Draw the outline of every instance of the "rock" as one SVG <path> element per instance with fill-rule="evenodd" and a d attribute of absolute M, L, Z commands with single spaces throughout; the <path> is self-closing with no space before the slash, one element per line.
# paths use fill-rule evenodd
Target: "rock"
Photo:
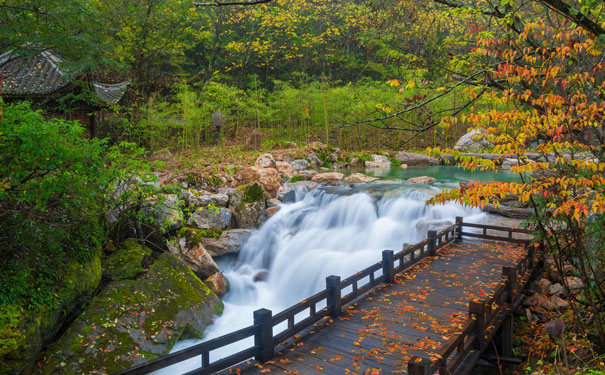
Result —
<path fill-rule="evenodd" d="M 110 256 L 103 259 L 103 276 L 114 281 L 126 279 L 134 279 L 138 276 L 146 272 L 147 264 L 152 253 L 150 249 L 142 247 L 136 239 L 129 239 L 124 241 L 115 253 Z"/>
<path fill-rule="evenodd" d="M 234 192 L 230 199 L 229 207 L 235 216 L 236 227 L 243 228 L 253 228 L 258 227 L 265 221 L 265 205 L 264 194 L 262 185 L 256 182 L 238 187 Z"/>
<path fill-rule="evenodd" d="M 0 356 L 0 374 L 30 374 L 32 368 L 36 368 L 35 361 L 39 359 L 42 348 L 52 341 L 70 316 L 77 312 L 83 303 L 89 299 L 100 285 L 102 275 L 101 256 L 101 249 L 89 249 L 91 253 L 91 259 L 81 263 L 74 260 L 65 263 L 65 272 L 61 278 L 61 286 L 52 297 L 56 304 L 38 307 L 34 306 L 24 309 L 20 306 L 5 302 L 0 304 Z"/>
<path fill-rule="evenodd" d="M 533 210 L 528 208 L 518 207 L 513 207 L 506 205 L 501 205 L 497 208 L 492 204 L 487 204 L 483 209 L 483 211 L 492 214 L 494 214 L 510 218 L 521 219 L 526 219 L 532 215 L 533 215 Z"/>
<path fill-rule="evenodd" d="M 212 257 L 225 255 L 228 254 L 237 254 L 252 233 L 252 229 L 234 229 L 223 231 L 218 238 L 203 239 L 204 246 L 208 252 Z"/>
<path fill-rule="evenodd" d="M 350 168 L 348 163 L 335 163 L 332 165 L 332 169 L 335 170 L 342 170 Z"/>
<path fill-rule="evenodd" d="M 263 271 L 259 271 L 254 277 L 253 280 L 254 282 L 265 281 L 268 275 L 268 272 L 264 270 Z"/>
<path fill-rule="evenodd" d="M 202 279 L 205 279 L 215 273 L 219 272 L 219 267 L 205 248 L 201 239 L 194 235 L 188 234 L 177 239 L 168 240 L 166 244 L 171 254 L 172 254 L 178 258 L 193 271 L 196 275 Z"/>
<path fill-rule="evenodd" d="M 503 168 L 501 169 L 509 170 L 514 166 L 518 166 L 519 164 L 519 159 L 505 158 L 502 163 L 501 167 Z"/>
<path fill-rule="evenodd" d="M 349 163 L 350 167 L 353 168 L 359 168 L 363 166 L 363 164 L 362 160 L 358 157 L 352 157 Z"/>
<path fill-rule="evenodd" d="M 578 295 L 582 290 L 584 286 L 582 279 L 578 277 L 570 276 L 571 277 L 566 277 L 565 280 L 569 288 L 572 295 Z"/>
<path fill-rule="evenodd" d="M 313 176 L 312 181 L 314 182 L 323 183 L 328 182 L 339 181 L 343 180 L 344 176 L 342 173 L 336 172 L 330 172 L 326 173 L 320 173 Z"/>
<path fill-rule="evenodd" d="M 314 153 L 309 153 L 307 156 L 308 159 L 318 167 L 324 166 L 324 164 L 322 160 Z"/>
<path fill-rule="evenodd" d="M 308 169 L 310 165 L 308 161 L 304 159 L 297 159 L 290 162 L 290 164 L 294 172 L 306 170 Z"/>
<path fill-rule="evenodd" d="M 546 293 L 549 289 L 552 284 L 549 279 L 542 278 L 537 282 L 538 288 L 541 293 Z"/>
<path fill-rule="evenodd" d="M 421 166 L 430 165 L 439 165 L 439 159 L 422 154 L 407 152 L 399 152 L 395 157 L 399 162 L 407 164 L 409 166 L 416 166 L 423 165 Z"/>
<path fill-rule="evenodd" d="M 321 142 L 315 141 L 309 143 L 309 147 L 314 150 L 324 150 L 327 146 L 327 145 Z"/>
<path fill-rule="evenodd" d="M 422 235 L 420 236 L 426 237 L 426 233 L 430 230 L 434 230 L 438 232 L 455 223 L 450 220 L 442 220 L 426 219 L 422 219 L 417 221 L 416 226 L 417 231 Z"/>
<path fill-rule="evenodd" d="M 314 189 L 318 187 L 318 183 L 311 181 L 299 181 L 292 183 L 286 183 L 278 190 L 277 198 L 285 202 L 285 195 L 289 193 L 293 193 L 297 190 L 304 191 L 302 192 L 307 192 Z"/>
<path fill-rule="evenodd" d="M 227 294 L 230 288 L 229 282 L 225 276 L 221 273 L 216 273 L 204 280 L 204 284 L 213 292 L 220 298 Z"/>
<path fill-rule="evenodd" d="M 207 206 L 198 208 L 191 216 L 187 223 L 190 226 L 200 229 L 224 229 L 231 226 L 232 217 L 232 213 L 228 208 Z"/>
<path fill-rule="evenodd" d="M 375 183 L 380 184 L 400 184 L 400 182 L 392 180 L 376 180 Z"/>
<path fill-rule="evenodd" d="M 267 218 L 272 216 L 279 211 L 281 207 L 279 206 L 275 206 L 266 209 L 265 214 Z"/>
<path fill-rule="evenodd" d="M 331 152 L 327 157 L 327 161 L 330 163 L 334 163 L 338 161 L 339 159 L 338 153 L 336 152 Z"/>
<path fill-rule="evenodd" d="M 346 181 L 356 183 L 369 183 L 379 179 L 375 177 L 371 177 L 361 173 L 354 173 L 349 176 L 345 178 Z"/>
<path fill-rule="evenodd" d="M 556 340 L 557 339 L 565 332 L 566 326 L 564 322 L 560 319 L 555 319 L 544 324 L 544 328 L 545 330 L 551 338 Z"/>
<path fill-rule="evenodd" d="M 266 207 L 268 208 L 276 206 L 279 206 L 281 202 L 280 201 L 280 200 L 276 198 L 274 198 L 266 200 Z"/>
<path fill-rule="evenodd" d="M 568 307 L 569 306 L 569 302 L 557 296 L 552 296 L 550 299 L 551 304 L 553 305 L 555 309 L 563 309 Z"/>
<path fill-rule="evenodd" d="M 222 313 L 223 305 L 216 295 L 207 287 L 184 265 L 176 258 L 168 253 L 163 253 L 144 276 L 136 280 L 122 280 L 109 284 L 92 300 L 87 308 L 73 323 L 63 336 L 47 350 L 48 359 L 46 364 L 39 372 L 44 375 L 53 374 L 73 375 L 87 373 L 94 373 L 99 370 L 105 373 L 113 373 L 140 363 L 168 354 L 170 350 L 180 338 L 201 338 L 203 331 L 212 321 L 214 315 Z M 83 338 L 88 345 L 83 346 Z"/>
<path fill-rule="evenodd" d="M 155 198 L 147 199 L 143 205 L 142 210 L 145 214 L 153 217 L 153 224 L 154 230 L 158 231 L 163 234 L 179 229 L 183 223 L 184 216 L 179 204 L 179 197 L 175 194 L 160 194 L 159 199 Z"/>
<path fill-rule="evenodd" d="M 554 309 L 554 305 L 543 295 L 539 294 L 536 294 L 531 297 L 525 299 L 524 303 L 525 305 L 525 301 L 528 301 L 527 306 L 533 306 L 535 307 L 544 309 L 548 311 L 552 311 Z"/>
<path fill-rule="evenodd" d="M 435 180 L 435 178 L 427 176 L 421 176 L 417 177 L 411 178 L 406 181 L 408 183 L 421 183 L 425 184 L 434 182 Z"/>
<path fill-rule="evenodd" d="M 311 180 L 318 172 L 314 170 L 305 170 L 301 171 L 295 172 L 295 176 L 298 176 L 304 179 L 305 180 Z"/>
<path fill-rule="evenodd" d="M 172 158 L 173 160 L 173 154 L 167 149 L 164 149 L 153 152 L 149 159 L 152 161 L 157 161 L 157 160 L 166 162 L 171 160 Z"/>
<path fill-rule="evenodd" d="M 407 169 L 408 167 L 408 165 L 403 163 L 398 166 L 402 169 Z"/>
<path fill-rule="evenodd" d="M 285 147 L 294 148 L 298 147 L 298 146 L 295 142 L 288 141 L 284 142 L 284 144 Z"/>
<path fill-rule="evenodd" d="M 226 207 L 228 203 L 229 197 L 227 194 L 218 193 L 214 194 L 206 192 L 201 192 L 194 190 L 185 190 L 181 192 L 181 199 L 187 203 L 188 205 L 197 207 L 206 206 L 212 204 L 219 207 Z"/>
<path fill-rule="evenodd" d="M 388 157 L 381 155 L 374 154 L 372 155 L 373 161 L 366 161 L 364 164 L 365 168 L 377 168 L 388 169 L 391 167 L 391 163 Z"/>
<path fill-rule="evenodd" d="M 277 167 L 276 162 L 273 156 L 269 153 L 265 153 L 257 158 L 254 164 L 255 167 L 260 168 L 272 168 L 276 169 Z"/>
<path fill-rule="evenodd" d="M 233 193 L 235 190 L 235 188 L 225 187 L 223 187 L 219 189 L 217 193 L 220 194 L 227 195 L 225 196 L 230 197 Z"/>
<path fill-rule="evenodd" d="M 559 296 L 560 297 L 564 297 L 566 293 L 565 292 L 565 288 L 559 283 L 554 283 L 556 284 L 552 284 L 548 289 L 548 294 L 552 296 L 553 295 Z"/>
<path fill-rule="evenodd" d="M 473 151 L 482 150 L 493 147 L 495 145 L 488 140 L 483 138 L 483 131 L 475 129 L 464 135 L 459 139 L 454 147 L 455 150 L 464 151 Z"/>
<path fill-rule="evenodd" d="M 283 161 L 276 161 L 276 164 L 278 172 L 284 175 L 289 178 L 293 175 L 294 171 L 293 168 L 290 163 Z"/>
<path fill-rule="evenodd" d="M 262 184 L 272 197 L 274 196 L 281 185 L 282 180 L 278 173 L 276 169 L 270 168 L 246 167 L 242 174 L 245 183 L 249 184 L 255 182 Z"/>

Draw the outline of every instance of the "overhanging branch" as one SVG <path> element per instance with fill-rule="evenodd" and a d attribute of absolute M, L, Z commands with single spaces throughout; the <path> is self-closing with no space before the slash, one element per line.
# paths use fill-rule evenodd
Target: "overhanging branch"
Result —
<path fill-rule="evenodd" d="M 252 1 L 233 1 L 221 2 L 217 1 L 207 2 L 193 2 L 193 5 L 197 7 L 221 6 L 233 6 L 242 5 L 246 6 L 251 5 L 255 5 L 267 3 L 268 3 L 274 0 L 254 0 Z"/>

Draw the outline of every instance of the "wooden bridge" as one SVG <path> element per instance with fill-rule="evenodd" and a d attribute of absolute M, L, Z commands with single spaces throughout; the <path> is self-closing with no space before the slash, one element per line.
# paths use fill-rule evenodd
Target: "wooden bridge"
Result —
<path fill-rule="evenodd" d="M 411 375 L 448 374 L 468 374 L 488 345 L 499 351 L 501 358 L 512 358 L 512 311 L 521 301 L 519 293 L 536 270 L 536 248 L 527 241 L 530 230 L 465 223 L 459 216 L 455 224 L 440 232 L 429 231 L 427 239 L 395 252 L 391 250 L 383 251 L 381 261 L 343 280 L 337 276 L 328 276 L 324 290 L 275 315 L 267 309 L 255 310 L 253 325 L 117 373 L 115 375 L 146 374 L 198 356 L 200 367 L 186 374 L 246 374 L 267 373 L 306 374 L 392 374 L 406 373 Z M 248 339 L 250 346 L 218 360 L 210 361 L 211 351 Z"/>

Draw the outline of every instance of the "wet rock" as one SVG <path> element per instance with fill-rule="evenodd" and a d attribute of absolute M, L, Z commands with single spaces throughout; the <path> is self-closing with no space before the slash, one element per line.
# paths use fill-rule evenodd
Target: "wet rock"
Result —
<path fill-rule="evenodd" d="M 263 186 L 257 182 L 249 184 L 240 186 L 234 192 L 230 199 L 229 207 L 234 214 L 236 227 L 243 228 L 255 228 L 260 226 L 265 220 L 265 204 Z"/>
<path fill-rule="evenodd" d="M 373 161 L 366 161 L 364 164 L 365 168 L 375 168 L 390 169 L 391 165 L 391 163 L 388 157 L 381 155 L 373 154 L 372 157 Z"/>
<path fill-rule="evenodd" d="M 193 213 L 188 221 L 188 225 L 200 229 L 224 229 L 231 226 L 232 217 L 232 213 L 229 209 L 221 207 L 205 206 L 207 207 L 200 207 Z"/>
<path fill-rule="evenodd" d="M 265 281 L 268 275 L 268 272 L 265 270 L 259 272 L 254 276 L 253 280 L 254 282 Z"/>
<path fill-rule="evenodd" d="M 312 181 L 315 182 L 321 183 L 339 181 L 343 180 L 344 176 L 342 173 L 336 172 L 329 172 L 325 173 L 320 173 L 314 176 L 313 175 Z"/>
<path fill-rule="evenodd" d="M 411 178 L 406 181 L 408 183 L 415 183 L 413 184 L 420 183 L 425 184 L 434 182 L 435 180 L 435 178 L 428 176 L 418 176 L 420 177 L 415 177 Z"/>
<path fill-rule="evenodd" d="M 281 185 L 282 180 L 278 173 L 276 169 L 270 168 L 247 167 L 243 172 L 242 175 L 245 183 L 249 184 L 255 182 L 261 183 L 273 198 Z"/>
<path fill-rule="evenodd" d="M 145 262 L 151 255 L 151 250 L 147 248 L 142 247 L 136 239 L 128 239 L 122 243 L 115 253 L 103 259 L 103 276 L 114 281 L 126 279 L 134 279 L 138 276 L 146 272 Z"/>
<path fill-rule="evenodd" d="M 216 273 L 208 277 L 205 281 L 204 279 L 204 284 L 213 292 L 220 298 L 221 298 L 229 292 L 230 286 L 227 278 L 221 273 Z"/>
<path fill-rule="evenodd" d="M 488 140 L 484 138 L 484 133 L 480 130 L 474 129 L 464 135 L 459 139 L 454 147 L 455 150 L 464 151 L 475 151 L 482 150 L 493 147 L 495 145 Z"/>
<path fill-rule="evenodd" d="M 204 246 L 208 252 L 212 257 L 225 255 L 228 254 L 237 254 L 243 245 L 249 238 L 253 230 L 249 229 L 233 229 L 231 230 L 227 230 L 222 232 L 219 237 L 203 239 Z"/>
<path fill-rule="evenodd" d="M 371 177 L 361 173 L 354 173 L 344 179 L 349 182 L 360 183 L 369 183 L 379 179 L 375 177 Z"/>
<path fill-rule="evenodd" d="M 421 154 L 409 152 L 400 152 L 394 157 L 400 162 L 406 164 L 409 166 L 417 166 L 436 165 L 440 164 L 438 159 L 436 158 Z"/>
<path fill-rule="evenodd" d="M 281 202 L 280 201 L 280 200 L 276 198 L 274 198 L 266 200 L 266 207 L 268 208 L 276 206 L 279 206 Z"/>
<path fill-rule="evenodd" d="M 276 162 L 274 158 L 269 152 L 258 157 L 255 162 L 254 166 L 258 168 L 271 168 L 276 169 L 277 167 Z"/>
<path fill-rule="evenodd" d="M 267 218 L 272 216 L 279 211 L 281 207 L 279 206 L 275 206 L 266 209 L 265 214 Z"/>
<path fill-rule="evenodd" d="M 122 280 L 107 285 L 90 303 L 86 309 L 74 322 L 62 337 L 49 348 L 47 362 L 38 372 L 44 375 L 56 374 L 69 375 L 96 373 L 99 369 L 104 373 L 113 373 L 167 354 L 180 338 L 201 338 L 202 333 L 212 321 L 214 315 L 222 313 L 223 305 L 216 295 L 209 289 L 181 262 L 171 254 L 165 252 L 155 262 L 144 276 L 136 280 Z M 83 346 L 83 339 L 88 345 Z"/>
<path fill-rule="evenodd" d="M 168 240 L 166 244 L 169 251 L 191 269 L 196 275 L 202 279 L 205 279 L 215 273 L 219 272 L 219 268 L 209 253 L 205 249 L 201 239 L 191 236 L 185 236 L 177 239 Z"/>
<path fill-rule="evenodd" d="M 293 171 L 296 172 L 305 170 L 309 169 L 310 164 L 307 160 L 303 159 L 297 159 L 290 162 Z"/>
<path fill-rule="evenodd" d="M 285 201 L 285 195 L 289 193 L 294 193 L 294 191 L 299 190 L 307 192 L 314 189 L 318 187 L 318 183 L 311 181 L 296 181 L 298 182 L 291 183 L 287 182 L 280 188 L 277 195 L 277 199 Z"/>

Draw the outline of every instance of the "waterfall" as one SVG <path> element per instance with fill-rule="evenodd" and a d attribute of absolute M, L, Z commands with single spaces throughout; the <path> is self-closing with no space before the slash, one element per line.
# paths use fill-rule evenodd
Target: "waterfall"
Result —
<path fill-rule="evenodd" d="M 418 222 L 429 220 L 454 222 L 456 216 L 464 216 L 468 222 L 480 222 L 484 216 L 479 209 L 469 209 L 453 203 L 426 207 L 425 202 L 434 193 L 428 188 L 413 188 L 396 185 L 390 189 L 400 189 L 377 196 L 371 189 L 364 191 L 316 189 L 308 193 L 296 192 L 296 202 L 282 205 L 280 210 L 253 233 L 241 250 L 237 260 L 219 262 L 224 274 L 230 282 L 231 290 L 224 298 L 225 310 L 205 332 L 204 340 L 215 338 L 252 324 L 253 311 L 262 308 L 267 308 L 275 314 L 325 288 L 325 278 L 330 275 L 338 275 L 345 278 L 381 260 L 381 251 L 387 249 L 400 251 L 403 243 L 412 243 L 426 238 L 426 231 L 420 233 L 417 229 Z M 253 343 L 251 338 L 211 352 L 211 362 Z M 164 374 L 182 373 L 199 367 L 199 358 L 172 366 L 157 373 Z M 200 341 L 189 340 L 178 343 L 172 351 L 177 351 Z"/>

